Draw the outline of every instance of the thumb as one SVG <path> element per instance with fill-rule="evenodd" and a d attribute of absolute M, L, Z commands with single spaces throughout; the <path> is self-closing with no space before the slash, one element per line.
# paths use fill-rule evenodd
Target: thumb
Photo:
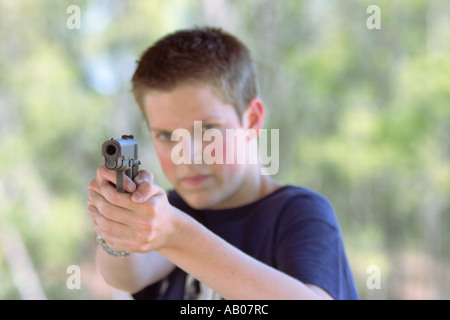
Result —
<path fill-rule="evenodd" d="M 157 185 L 151 182 L 145 181 L 140 184 L 139 185 L 135 192 L 132 193 L 131 198 L 133 202 L 138 203 L 138 204 L 147 202 L 150 198 L 156 195 L 163 193 L 162 189 Z"/>

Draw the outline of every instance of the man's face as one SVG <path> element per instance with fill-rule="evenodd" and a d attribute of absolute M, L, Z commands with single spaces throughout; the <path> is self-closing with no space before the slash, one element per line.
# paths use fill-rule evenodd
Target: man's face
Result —
<path fill-rule="evenodd" d="M 189 163 L 175 164 L 172 157 L 173 148 L 183 142 L 171 140 L 172 134 L 176 129 L 183 129 L 188 130 L 192 139 L 189 147 L 192 157 L 202 157 L 204 148 L 212 142 L 202 142 L 202 137 L 194 134 L 194 121 L 201 121 L 204 130 L 212 128 L 221 130 L 224 142 L 222 152 L 225 160 L 228 145 L 235 142 L 226 139 L 225 130 L 242 128 L 240 120 L 233 106 L 223 102 L 210 86 L 198 84 L 185 84 L 177 87 L 170 91 L 150 91 L 145 98 L 145 112 L 148 120 L 152 138 L 156 152 L 163 170 L 168 179 L 176 190 L 191 207 L 199 209 L 233 207 L 233 196 L 244 183 L 246 172 L 246 166 L 241 164 L 206 164 L 204 160 L 199 164 Z"/>

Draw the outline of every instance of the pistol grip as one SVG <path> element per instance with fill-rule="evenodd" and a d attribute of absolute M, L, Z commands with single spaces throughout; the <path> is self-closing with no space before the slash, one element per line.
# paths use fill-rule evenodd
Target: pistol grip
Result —
<path fill-rule="evenodd" d="M 124 171 L 120 170 L 116 171 L 116 190 L 123 193 L 127 191 L 124 190 L 124 175 L 127 175 L 132 181 L 137 176 L 139 168 L 139 164 L 134 164 L 130 170 L 130 168 Z"/>
<path fill-rule="evenodd" d="M 133 165 L 132 168 L 132 177 L 129 177 L 133 180 L 135 179 L 139 171 L 139 166 L 140 162 L 139 161 Z"/>
<path fill-rule="evenodd" d="M 123 193 L 125 192 L 124 187 L 124 177 L 125 171 L 117 170 L 116 173 L 116 190 Z"/>

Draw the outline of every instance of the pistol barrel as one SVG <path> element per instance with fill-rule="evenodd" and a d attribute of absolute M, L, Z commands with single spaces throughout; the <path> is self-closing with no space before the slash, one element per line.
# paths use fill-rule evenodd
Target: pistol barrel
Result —
<path fill-rule="evenodd" d="M 138 160 L 138 143 L 134 140 L 132 135 L 123 135 L 121 139 L 114 140 L 113 138 L 104 142 L 102 146 L 102 154 L 105 159 L 105 166 L 111 170 L 115 170 L 117 179 L 116 184 L 116 189 L 120 192 L 124 192 L 123 187 L 123 176 L 126 174 L 130 179 L 134 179 L 137 174 L 140 162 Z"/>

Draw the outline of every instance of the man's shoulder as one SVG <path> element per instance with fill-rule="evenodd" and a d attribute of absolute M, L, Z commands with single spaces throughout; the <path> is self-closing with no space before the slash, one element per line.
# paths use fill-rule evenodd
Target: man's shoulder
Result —
<path fill-rule="evenodd" d="M 330 224 L 334 225 L 337 223 L 333 206 L 332 205 L 328 198 L 316 191 L 303 187 L 291 185 L 288 185 L 281 188 L 275 197 L 270 198 L 267 204 L 270 208 L 270 202 L 279 202 L 279 212 L 287 219 L 304 220 L 321 220 Z"/>
<path fill-rule="evenodd" d="M 269 197 L 267 201 L 282 201 L 285 206 L 294 207 L 308 208 L 315 207 L 321 207 L 324 209 L 328 209 L 332 208 L 330 201 L 323 195 L 314 190 L 299 186 L 291 185 L 286 185 L 277 190 L 272 194 L 273 196 Z"/>

